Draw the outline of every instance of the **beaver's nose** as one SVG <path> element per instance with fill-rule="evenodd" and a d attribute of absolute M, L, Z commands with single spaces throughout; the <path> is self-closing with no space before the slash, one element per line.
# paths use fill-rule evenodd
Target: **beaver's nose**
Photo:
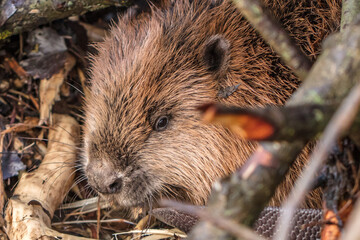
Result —
<path fill-rule="evenodd" d="M 87 176 L 89 184 L 97 191 L 104 194 L 110 194 L 119 193 L 123 186 L 123 179 L 115 168 L 111 164 L 104 161 L 96 161 L 92 160 L 94 161 L 89 162 L 85 170 L 85 173 Z"/>
<path fill-rule="evenodd" d="M 107 177 L 106 175 L 106 179 L 98 179 L 93 182 L 91 181 L 89 181 L 90 185 L 91 185 L 99 192 L 103 194 L 113 194 L 118 193 L 121 191 L 123 183 L 123 181 L 121 177 L 116 178 L 108 175 Z"/>
<path fill-rule="evenodd" d="M 123 184 L 122 178 L 116 178 L 107 188 L 108 193 L 116 193 L 120 192 L 120 191 L 122 187 L 122 182 Z"/>

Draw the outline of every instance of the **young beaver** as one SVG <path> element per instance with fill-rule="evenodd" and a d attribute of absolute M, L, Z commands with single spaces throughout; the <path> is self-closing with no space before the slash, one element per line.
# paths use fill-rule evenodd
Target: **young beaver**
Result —
<path fill-rule="evenodd" d="M 283 104 L 300 83 L 297 78 L 247 22 L 230 1 L 177 0 L 164 9 L 155 9 L 146 17 L 135 19 L 125 16 L 111 29 L 110 33 L 98 47 L 98 55 L 94 56 L 91 71 L 91 95 L 86 99 L 84 144 L 85 150 L 84 170 L 91 186 L 101 194 L 123 206 L 150 206 L 162 197 L 169 197 L 197 204 L 205 204 L 214 181 L 229 174 L 242 165 L 254 149 L 257 143 L 244 141 L 223 127 L 204 124 L 197 109 L 202 104 L 212 102 L 241 106 L 259 106 L 269 104 Z M 319 52 L 321 41 L 330 33 L 338 29 L 340 16 L 340 0 L 265 0 L 265 5 L 283 25 L 301 48 L 313 60 Z M 275 194 L 273 204 L 279 203 L 287 193 L 305 160 L 304 156 L 298 159 L 285 182 Z M 219 89 L 239 84 L 237 91 L 227 98 L 218 97 Z M 309 199 L 308 205 L 313 206 Z"/>

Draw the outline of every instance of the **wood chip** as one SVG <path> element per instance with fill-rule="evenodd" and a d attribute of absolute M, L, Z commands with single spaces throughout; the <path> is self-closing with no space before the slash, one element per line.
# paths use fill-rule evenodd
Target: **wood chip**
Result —
<path fill-rule="evenodd" d="M 70 71 L 76 63 L 76 59 L 71 55 L 67 53 L 67 56 L 64 68 L 59 72 L 55 74 L 49 79 L 42 79 L 40 83 L 40 118 L 39 125 L 46 124 L 51 124 L 52 122 L 51 114 L 51 110 L 55 101 L 60 100 L 60 96 L 59 94 L 61 85 L 63 84 L 64 80 Z"/>

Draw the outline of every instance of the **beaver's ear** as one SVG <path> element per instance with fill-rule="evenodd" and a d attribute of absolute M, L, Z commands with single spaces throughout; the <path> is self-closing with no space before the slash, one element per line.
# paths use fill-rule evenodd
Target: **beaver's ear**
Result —
<path fill-rule="evenodd" d="M 203 55 L 204 61 L 210 71 L 219 72 L 223 72 L 227 68 L 229 57 L 229 51 L 230 45 L 229 43 L 223 36 L 219 35 L 215 35 L 213 36 L 212 36 L 206 41 L 205 46 L 203 53 Z"/>

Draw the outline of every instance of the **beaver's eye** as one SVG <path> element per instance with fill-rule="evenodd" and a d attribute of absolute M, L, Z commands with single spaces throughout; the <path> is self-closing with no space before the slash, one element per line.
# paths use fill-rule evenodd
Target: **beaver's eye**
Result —
<path fill-rule="evenodd" d="M 169 122 L 169 117 L 167 116 L 163 116 L 159 117 L 156 121 L 155 125 L 155 129 L 156 131 L 160 131 L 165 130 Z"/>

